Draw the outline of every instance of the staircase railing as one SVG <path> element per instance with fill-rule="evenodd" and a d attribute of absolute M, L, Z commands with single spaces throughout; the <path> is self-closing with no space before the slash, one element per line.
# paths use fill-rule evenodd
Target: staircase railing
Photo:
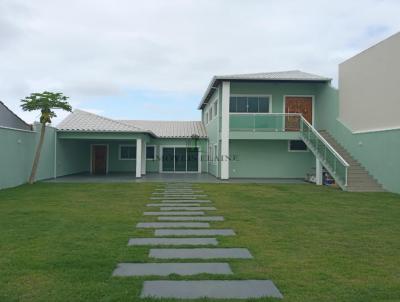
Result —
<path fill-rule="evenodd" d="M 301 137 L 308 147 L 316 156 L 321 162 L 322 164 L 334 178 L 339 186 L 346 191 L 347 186 L 348 174 L 348 169 L 349 165 L 335 150 L 320 134 L 303 116 L 301 116 L 300 123 L 300 135 Z"/>

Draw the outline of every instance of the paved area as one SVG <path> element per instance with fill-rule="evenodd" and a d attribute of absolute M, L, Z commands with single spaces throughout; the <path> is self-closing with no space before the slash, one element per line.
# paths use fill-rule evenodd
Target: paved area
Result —
<path fill-rule="evenodd" d="M 167 276 L 173 274 L 184 276 L 194 275 L 201 274 L 219 274 L 228 275 L 232 274 L 231 268 L 228 263 L 120 263 L 114 271 L 112 276 Z"/>
<path fill-rule="evenodd" d="M 161 221 L 224 221 L 224 218 L 221 216 L 165 216 L 163 217 L 158 217 L 158 220 Z"/>
<path fill-rule="evenodd" d="M 146 281 L 145 280 L 141 297 L 144 298 L 148 297 L 161 298 L 195 299 L 204 298 L 227 299 L 246 299 L 267 297 L 284 298 L 271 280 L 245 280 L 235 281 L 202 280 L 200 281 Z"/>
<path fill-rule="evenodd" d="M 236 235 L 235 232 L 231 229 L 174 229 L 159 229 L 155 230 L 155 236 L 232 236 Z"/>
<path fill-rule="evenodd" d="M 198 246 L 203 245 L 217 245 L 218 243 L 216 238 L 157 238 L 151 237 L 153 238 L 133 238 L 129 239 L 128 245 L 131 246 L 139 246 L 150 245 L 154 246 L 159 245 L 194 245 Z"/>
<path fill-rule="evenodd" d="M 169 249 L 165 248 L 163 249 L 150 249 L 149 256 L 150 258 L 165 259 L 224 259 L 228 258 L 237 259 L 249 259 L 253 258 L 249 251 L 244 248 L 190 248 L 182 249 L 184 248 L 176 249 Z"/>
<path fill-rule="evenodd" d="M 234 275 L 230 267 L 229 263 L 212 261 L 219 259 L 242 259 L 249 262 L 253 257 L 250 251 L 244 247 L 218 247 L 219 243 L 216 237 L 221 236 L 236 236 L 235 232 L 231 229 L 211 228 L 210 222 L 224 221 L 224 216 L 209 216 L 204 213 L 217 210 L 213 205 L 211 200 L 203 199 L 206 195 L 198 187 L 188 183 L 171 183 L 158 187 L 154 193 L 149 198 L 152 202 L 147 203 L 146 207 L 159 207 L 159 211 L 145 211 L 143 215 L 152 217 L 158 221 L 142 222 L 137 223 L 136 228 L 141 229 L 154 229 L 154 237 L 144 238 L 130 238 L 128 242 L 129 249 L 138 246 L 149 246 L 148 263 L 119 263 L 112 274 L 116 277 L 128 277 L 161 276 L 165 277 L 171 275 L 190 276 L 202 274 L 215 275 Z M 162 300 L 168 298 L 185 299 L 214 298 L 227 300 L 261 298 L 267 297 L 284 298 L 271 280 L 230 280 L 222 280 L 220 276 L 217 280 L 183 280 L 179 281 L 163 280 L 144 281 L 140 298 L 158 298 Z M 173 259 L 190 260 L 194 262 L 169 262 Z M 157 259 L 156 263 L 150 260 Z M 208 259 L 210 263 L 203 261 Z"/>
<path fill-rule="evenodd" d="M 139 223 L 135 226 L 138 228 L 208 228 L 210 227 L 209 223 L 199 222 L 142 222 L 144 223 Z"/>
<path fill-rule="evenodd" d="M 197 215 L 202 215 L 206 214 L 202 211 L 164 211 L 162 212 L 144 212 L 144 215 L 147 216 L 157 216 L 164 215 L 168 216 L 175 215 L 181 216 L 182 215 L 194 216 Z"/>

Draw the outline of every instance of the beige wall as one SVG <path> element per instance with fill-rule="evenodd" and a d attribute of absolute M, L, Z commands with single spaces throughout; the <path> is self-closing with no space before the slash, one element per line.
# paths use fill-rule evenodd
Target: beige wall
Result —
<path fill-rule="evenodd" d="M 344 62 L 339 65 L 339 119 L 353 131 L 358 131 L 381 130 L 389 128 L 400 128 L 400 32 L 366 50 Z"/>

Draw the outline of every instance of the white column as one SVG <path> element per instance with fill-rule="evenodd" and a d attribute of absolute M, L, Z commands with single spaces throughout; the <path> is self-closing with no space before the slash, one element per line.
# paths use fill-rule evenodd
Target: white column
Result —
<path fill-rule="evenodd" d="M 316 158 L 316 184 L 318 185 L 322 185 L 323 183 L 323 167 L 320 161 Z"/>
<path fill-rule="evenodd" d="M 142 155 L 142 140 L 143 139 L 139 138 L 136 141 L 136 178 L 140 178 L 141 177 Z"/>
<path fill-rule="evenodd" d="M 225 80 L 222 84 L 222 108 L 221 113 L 222 117 L 221 130 L 221 158 L 220 162 L 221 168 L 221 172 L 220 179 L 229 179 L 229 121 L 229 111 L 230 89 L 230 82 Z"/>
<path fill-rule="evenodd" d="M 141 171 L 141 175 L 146 175 L 146 142 L 143 142 L 142 145 L 142 156 Z"/>

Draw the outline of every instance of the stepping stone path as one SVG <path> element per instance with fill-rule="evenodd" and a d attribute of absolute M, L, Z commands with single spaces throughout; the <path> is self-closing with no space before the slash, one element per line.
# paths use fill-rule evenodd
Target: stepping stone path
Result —
<path fill-rule="evenodd" d="M 136 228 L 154 229 L 154 237 L 146 238 L 130 238 L 127 245 L 131 248 L 138 246 L 160 247 L 158 248 L 149 248 L 148 263 L 119 263 L 111 276 L 120 277 L 170 276 L 168 275 L 191 276 L 201 274 L 216 275 L 223 276 L 234 275 L 229 264 L 225 262 L 215 262 L 211 260 L 224 259 L 253 259 L 249 250 L 243 247 L 219 248 L 217 238 L 206 236 L 233 236 L 237 234 L 231 229 L 210 228 L 210 222 L 225 221 L 223 216 L 206 216 L 204 211 L 213 211 L 217 209 L 213 206 L 208 206 L 212 200 L 200 199 L 207 196 L 199 187 L 186 183 L 172 183 L 158 188 L 149 199 L 153 201 L 145 206 L 150 207 L 159 207 L 160 211 L 147 211 L 142 215 L 157 218 L 157 222 L 138 222 Z M 219 276 L 217 280 L 182 280 L 178 281 L 164 280 L 144 281 L 140 298 L 177 299 L 194 299 L 207 298 L 231 300 L 236 299 L 246 299 L 270 297 L 283 298 L 282 294 L 271 280 L 230 280 L 222 280 Z M 160 262 L 161 260 L 181 259 L 204 260 L 199 262 Z M 203 262 L 206 259 L 212 262 Z M 170 248 L 176 246 L 180 248 Z"/>

